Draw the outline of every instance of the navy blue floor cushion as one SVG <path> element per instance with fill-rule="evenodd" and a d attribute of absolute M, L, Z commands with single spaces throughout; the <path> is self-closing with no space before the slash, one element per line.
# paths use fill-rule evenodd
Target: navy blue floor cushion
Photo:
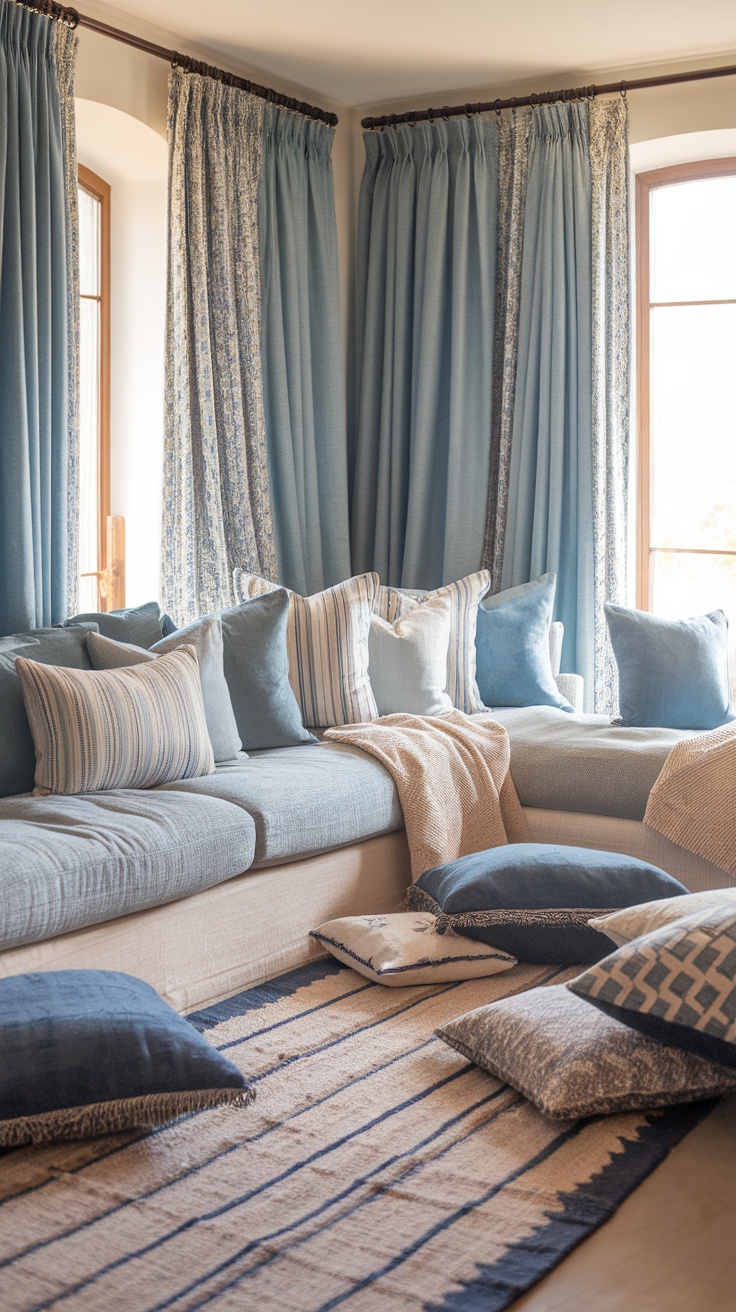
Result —
<path fill-rule="evenodd" d="M 244 1106 L 255 1096 L 245 1076 L 187 1021 L 162 1000 L 151 986 L 127 974 L 100 970 L 69 970 L 15 976 L 0 980 L 0 1145 L 8 1146 L 59 1139 L 84 1139 L 137 1126 L 162 1124 L 186 1113 L 226 1103 Z"/>
<path fill-rule="evenodd" d="M 447 928 L 517 956 L 520 961 L 569 964 L 597 961 L 612 951 L 614 946 L 605 934 L 588 927 L 587 922 L 604 907 L 618 909 L 642 902 L 672 897 L 688 891 L 681 883 L 659 868 L 627 855 L 568 846 L 527 843 L 510 844 L 465 856 L 424 873 L 407 892 L 407 908 L 433 912 L 437 917 L 437 931 L 443 933 Z"/>

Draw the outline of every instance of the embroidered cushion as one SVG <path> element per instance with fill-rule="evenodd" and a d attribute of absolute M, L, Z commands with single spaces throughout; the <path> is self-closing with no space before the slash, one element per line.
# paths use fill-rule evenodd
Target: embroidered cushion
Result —
<path fill-rule="evenodd" d="M 557 576 L 548 572 L 539 579 L 485 598 L 477 610 L 476 647 L 476 675 L 480 695 L 486 707 L 499 707 L 549 705 L 572 713 L 573 707 L 560 693 L 553 674 L 550 651 L 550 636 Z"/>
<path fill-rule="evenodd" d="M 223 668 L 223 644 L 221 623 L 218 617 L 205 617 L 186 626 L 169 637 L 160 639 L 148 650 L 94 634 L 88 636 L 87 649 L 94 669 L 102 670 L 126 667 L 149 663 L 161 655 L 187 645 L 194 647 L 197 656 L 206 722 L 216 762 L 233 760 L 241 751 L 242 745 Z"/>
<path fill-rule="evenodd" d="M 122 642 L 131 643 L 147 649 L 163 637 L 162 618 L 160 608 L 157 602 L 153 601 L 134 608 L 128 608 L 105 612 L 93 612 L 76 615 L 64 622 L 64 627 L 72 627 L 83 623 L 94 622 L 103 636 Z"/>
<path fill-rule="evenodd" d="M 447 926 L 462 934 L 511 953 L 523 961 L 574 963 L 597 960 L 609 950 L 609 940 L 587 924 L 596 909 L 607 910 L 686 891 L 681 884 L 663 871 L 633 857 L 575 847 L 516 842 L 469 855 L 424 873 L 407 891 L 407 908 L 428 911 L 439 916 L 438 931 Z"/>
<path fill-rule="evenodd" d="M 255 1095 L 246 1077 L 143 981 L 122 973 L 100 970 L 70 970 L 13 976 L 0 980 L 0 1145 L 11 1146 L 65 1139 L 83 1139 L 135 1127 L 159 1125 L 191 1111 L 224 1104 L 247 1105 Z"/>
<path fill-rule="evenodd" d="M 647 1109 L 710 1098 L 736 1089 L 736 1074 L 705 1059 L 649 1040 L 615 1019 L 596 1012 L 562 985 L 534 988 L 464 1014 L 438 1029 L 438 1036 L 477 1065 L 519 1091 L 549 1117 L 566 1120 L 605 1114 Z"/>
<path fill-rule="evenodd" d="M 736 1067 L 736 907 L 733 903 L 694 913 L 623 946 L 568 984 L 570 989 L 624 1023 L 665 1044 L 672 1044 L 731 1067 Z"/>
<path fill-rule="evenodd" d="M 673 923 L 696 912 L 718 908 L 731 904 L 736 910 L 736 888 L 721 888 L 696 893 L 692 893 L 635 905 L 589 921 L 591 926 L 611 939 L 616 946 L 621 946 L 637 938 Z"/>
<path fill-rule="evenodd" d="M 379 714 L 384 715 L 400 712 L 431 716 L 441 715 L 453 709 L 451 699 L 445 690 L 451 619 L 450 606 L 446 599 L 437 598 L 414 607 L 391 623 L 374 614 L 371 620 L 369 639 L 369 675 Z"/>
<path fill-rule="evenodd" d="M 368 672 L 370 623 L 379 582 L 376 574 L 369 573 L 349 579 L 306 599 L 290 591 L 287 639 L 291 685 L 300 706 L 304 723 L 312 728 L 370 721 L 378 717 L 378 711 Z M 277 587 L 269 581 L 236 569 L 234 575 L 235 594 L 244 598 L 258 596 Z"/>
<path fill-rule="evenodd" d="M 391 623 L 421 602 L 439 598 L 449 600 L 451 612 L 451 634 L 448 652 L 446 689 L 454 707 L 469 714 L 478 713 L 485 709 L 476 681 L 476 655 L 475 642 L 478 605 L 490 588 L 491 579 L 488 570 L 481 570 L 460 580 L 428 592 L 414 592 L 386 586 L 379 586 L 375 609 L 377 615 Z"/>
<path fill-rule="evenodd" d="M 72 794 L 119 788 L 148 788 L 170 781 L 194 777 L 214 772 L 214 759 L 206 724 L 195 649 L 187 646 L 145 665 L 103 672 L 67 670 L 20 658 L 15 659 L 36 751 L 35 795 Z"/>
<path fill-rule="evenodd" d="M 728 652 L 728 620 L 722 610 L 690 619 L 677 621 L 606 603 L 605 610 L 611 642 L 618 668 L 620 723 L 626 726 L 660 726 L 680 729 L 709 730 L 734 719 L 730 691 Z"/>
<path fill-rule="evenodd" d="M 441 935 L 435 932 L 435 916 L 419 912 L 339 918 L 322 925 L 310 934 L 336 958 L 376 983 L 394 986 L 422 985 L 445 981 L 470 979 L 494 974 L 517 965 L 515 957 L 449 931 Z"/>
<path fill-rule="evenodd" d="M 72 628 L 53 627 L 0 638 L 0 797 L 26 793 L 33 789 L 36 763 L 34 743 L 24 704 L 21 686 L 15 664 L 16 655 L 20 655 L 41 663 L 80 669 L 91 669 L 91 663 L 86 647 L 86 637 L 97 627 L 91 623 Z"/>

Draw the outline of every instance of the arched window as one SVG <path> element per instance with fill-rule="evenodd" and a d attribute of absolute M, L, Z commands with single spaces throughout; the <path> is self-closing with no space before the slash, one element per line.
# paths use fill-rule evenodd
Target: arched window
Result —
<path fill-rule="evenodd" d="M 728 614 L 731 628 L 732 678 L 736 677 L 736 457 L 736 158 L 682 164 L 637 175 L 638 401 L 639 420 L 637 605 L 665 616 L 683 618 L 719 608 Z"/>

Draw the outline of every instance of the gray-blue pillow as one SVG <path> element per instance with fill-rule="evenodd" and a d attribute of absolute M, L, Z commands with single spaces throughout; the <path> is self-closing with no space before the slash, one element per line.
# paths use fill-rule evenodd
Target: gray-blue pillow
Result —
<path fill-rule="evenodd" d="M 247 751 L 290 746 L 318 741 L 304 727 L 298 705 L 290 684 L 286 634 L 290 598 L 284 589 L 277 589 L 220 612 L 223 639 L 224 671 L 243 748 Z"/>
<path fill-rule="evenodd" d="M 574 707 L 559 693 L 552 670 L 549 643 L 557 575 L 548 572 L 539 579 L 485 598 L 478 608 L 476 634 L 476 678 L 483 704 L 490 707 L 550 705 L 571 713 Z"/>
<path fill-rule="evenodd" d="M 627 855 L 568 846 L 527 843 L 511 844 L 468 855 L 424 873 L 407 891 L 407 907 L 411 910 L 430 911 L 439 916 L 438 933 L 448 928 L 507 952 L 523 961 L 571 964 L 600 960 L 612 949 L 607 935 L 588 927 L 587 922 L 604 907 L 619 908 L 687 893 L 685 886 L 661 869 Z"/>
<path fill-rule="evenodd" d="M 88 622 L 96 623 L 101 634 L 105 637 L 147 649 L 164 636 L 162 631 L 161 614 L 158 602 L 153 601 L 134 608 L 121 609 L 107 612 L 93 612 L 80 614 L 70 618 L 63 623 L 65 628 Z"/>
<path fill-rule="evenodd" d="M 687 620 L 670 620 L 641 611 L 606 603 L 605 610 L 611 642 L 618 669 L 620 723 L 625 726 L 662 727 L 689 730 L 710 730 L 734 719 L 730 691 L 728 655 L 728 620 L 722 610 Z"/>
<path fill-rule="evenodd" d="M 246 1077 L 186 1020 L 175 1012 L 147 983 L 123 973 L 98 970 L 70 970 L 13 976 L 0 981 L 0 1145 L 88 1138 L 136 1126 L 162 1124 L 188 1112 L 225 1104 L 246 1105 L 255 1095 Z"/>
<path fill-rule="evenodd" d="M 15 656 L 21 656 L 44 664 L 87 670 L 92 668 L 86 647 L 87 634 L 97 631 L 96 623 L 85 623 L 73 628 L 53 627 L 0 638 L 0 797 L 29 792 L 33 789 L 36 764 L 35 747 L 25 708 L 21 686 L 15 667 Z"/>

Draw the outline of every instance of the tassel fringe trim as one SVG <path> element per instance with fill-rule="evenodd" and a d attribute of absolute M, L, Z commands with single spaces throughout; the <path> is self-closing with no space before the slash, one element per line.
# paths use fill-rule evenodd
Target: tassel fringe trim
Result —
<path fill-rule="evenodd" d="M 12 1147 L 53 1142 L 59 1140 L 84 1140 L 133 1128 L 161 1126 L 187 1114 L 225 1105 L 242 1109 L 252 1103 L 256 1095 L 253 1088 L 213 1088 L 161 1093 L 55 1110 L 39 1114 L 0 1121 L 0 1146 Z"/>
<path fill-rule="evenodd" d="M 586 925 L 589 919 L 609 915 L 621 908 L 576 908 L 506 909 L 462 912 L 446 915 L 432 896 L 416 885 L 411 885 L 407 892 L 405 905 L 408 911 L 421 911 L 433 914 L 436 918 L 435 933 L 442 934 L 452 931 L 461 933 L 464 928 L 488 928 L 509 926 L 528 927 L 567 927 L 577 925 Z"/>

